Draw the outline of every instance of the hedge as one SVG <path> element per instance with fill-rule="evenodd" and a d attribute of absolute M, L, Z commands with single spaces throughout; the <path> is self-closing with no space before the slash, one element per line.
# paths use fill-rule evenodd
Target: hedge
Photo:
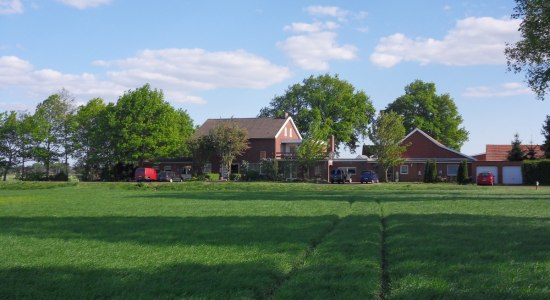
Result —
<path fill-rule="evenodd" d="M 543 160 L 523 160 L 523 172 L 524 182 L 527 184 L 535 184 L 537 180 L 541 184 L 550 185 L 550 159 Z"/>

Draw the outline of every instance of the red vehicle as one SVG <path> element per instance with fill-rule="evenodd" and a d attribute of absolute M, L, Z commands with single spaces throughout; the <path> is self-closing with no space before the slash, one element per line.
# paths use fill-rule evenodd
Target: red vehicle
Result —
<path fill-rule="evenodd" d="M 139 182 L 144 181 L 156 181 L 158 180 L 158 176 L 156 170 L 153 168 L 137 168 L 135 171 L 135 180 Z"/>
<path fill-rule="evenodd" d="M 482 172 L 478 174 L 476 182 L 477 182 L 477 185 L 489 185 L 493 186 L 494 184 L 494 175 L 490 172 Z"/>

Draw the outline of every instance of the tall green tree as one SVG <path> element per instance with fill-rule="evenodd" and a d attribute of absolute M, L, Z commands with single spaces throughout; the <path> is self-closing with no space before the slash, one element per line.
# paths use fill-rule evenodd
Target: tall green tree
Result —
<path fill-rule="evenodd" d="M 8 172 L 16 165 L 20 154 L 19 141 L 20 137 L 18 133 L 18 121 L 17 114 L 14 110 L 10 112 L 6 112 L 0 113 L 0 161 L 2 161 L 2 174 L 3 181 L 6 181 Z"/>
<path fill-rule="evenodd" d="M 231 171 L 231 166 L 236 157 L 243 154 L 249 147 L 247 135 L 247 130 L 238 126 L 236 122 L 229 121 L 227 122 L 221 122 L 209 130 L 207 142 L 211 143 L 211 148 L 219 158 L 223 164 L 227 173 L 227 178 L 229 178 Z"/>
<path fill-rule="evenodd" d="M 459 151 L 462 146 L 468 139 L 468 131 L 463 127 L 461 127 L 463 120 L 452 98 L 448 94 L 436 95 L 435 83 L 427 83 L 420 80 L 417 80 L 405 87 L 405 94 L 399 97 L 393 102 L 386 107 L 385 111 L 391 111 L 395 112 L 403 117 L 403 123 L 407 133 L 412 132 L 415 128 L 419 128 L 438 141 L 449 147 Z"/>
<path fill-rule="evenodd" d="M 378 164 L 382 166 L 385 176 L 385 181 L 388 182 L 388 178 L 387 173 L 389 168 L 400 164 L 404 161 L 401 157 L 402 153 L 406 151 L 407 145 L 403 145 L 400 143 L 405 136 L 405 128 L 403 124 L 403 117 L 394 112 L 381 112 L 378 118 L 373 123 L 369 131 L 369 138 L 373 143 L 371 150 L 376 157 Z"/>
<path fill-rule="evenodd" d="M 545 158 L 550 159 L 550 115 L 547 115 L 542 127 L 541 133 L 544 137 L 544 141 L 541 147 L 544 151 Z"/>
<path fill-rule="evenodd" d="M 75 115 L 74 120 L 76 124 L 76 133 L 73 137 L 73 144 L 75 151 L 74 155 L 77 160 L 76 164 L 82 175 L 83 180 L 95 180 L 100 178 L 101 174 L 111 167 L 112 163 L 113 150 L 115 143 L 112 137 L 112 129 L 109 122 L 109 108 L 101 98 L 94 98 L 84 105 L 79 107 Z M 110 106 L 111 111 L 113 106 Z"/>
<path fill-rule="evenodd" d="M 292 116 L 299 130 L 306 138 L 309 134 L 309 124 L 319 122 L 330 135 L 334 135 L 337 147 L 343 144 L 354 153 L 358 144 L 367 134 L 368 125 L 374 115 L 375 110 L 368 96 L 362 91 L 358 91 L 349 82 L 340 79 L 338 75 L 332 76 L 326 74 L 315 77 L 311 76 L 303 80 L 302 84 L 294 84 L 287 89 L 284 95 L 274 97 L 269 106 L 261 109 L 259 116 L 264 117 L 281 117 L 285 112 Z"/>
<path fill-rule="evenodd" d="M 509 161 L 523 161 L 525 155 L 522 150 L 521 147 L 521 143 L 523 142 L 519 139 L 519 135 L 517 132 L 514 136 L 514 141 L 513 139 L 511 143 L 512 147 L 508 154 L 508 157 L 507 157 Z"/>
<path fill-rule="evenodd" d="M 137 89 L 127 92 L 119 98 L 114 108 L 111 123 L 115 133 L 114 138 L 116 142 L 116 156 L 120 162 L 135 162 L 141 167 L 145 161 L 165 156 L 173 156 L 187 141 L 180 135 L 182 128 L 192 126 L 190 118 L 182 119 L 183 112 L 178 112 L 165 100 L 162 90 L 152 90 L 148 84 Z M 186 121 L 191 124 L 181 124 Z"/>
<path fill-rule="evenodd" d="M 45 100 L 37 105 L 35 112 L 32 117 L 32 124 L 33 128 L 32 135 L 34 144 L 33 153 L 34 159 L 44 164 L 46 171 L 46 176 L 49 176 L 50 166 L 52 162 L 64 157 L 66 162 L 68 158 L 71 129 L 68 124 L 74 109 L 74 100 L 67 96 L 66 92 L 62 91 L 50 96 Z"/>
<path fill-rule="evenodd" d="M 308 178 L 310 172 L 310 168 L 315 166 L 318 162 L 327 158 L 328 152 L 328 143 L 327 145 L 328 132 L 327 128 L 323 128 L 319 122 L 314 122 L 310 124 L 308 132 L 309 132 L 308 136 L 303 139 L 300 145 L 297 150 L 297 154 L 298 160 L 300 165 L 304 170 L 303 174 Z"/>
<path fill-rule="evenodd" d="M 548 90 L 550 78 L 550 5 L 547 0 L 516 0 L 516 6 L 511 17 L 515 19 L 520 19 L 521 22 L 519 30 L 521 34 L 521 40 L 512 45 L 507 43 L 505 52 L 508 62 L 508 69 L 517 73 L 524 71 L 528 85 L 535 93 L 538 99 L 543 100 Z"/>

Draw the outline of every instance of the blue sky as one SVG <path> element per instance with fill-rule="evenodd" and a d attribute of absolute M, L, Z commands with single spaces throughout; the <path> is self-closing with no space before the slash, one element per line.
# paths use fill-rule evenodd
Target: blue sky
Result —
<path fill-rule="evenodd" d="M 542 143 L 541 127 L 546 115 L 550 113 L 550 100 L 538 101 L 524 83 L 524 75 L 507 72 L 503 52 L 505 43 L 517 42 L 519 21 L 509 19 L 516 2 L 509 0 L 444 1 L 440 0 L 340 1 L 195 1 L 173 0 L 153 1 L 129 0 L 0 0 L 0 110 L 33 110 L 38 103 L 65 87 L 82 104 L 97 96 L 113 102 L 126 91 L 147 84 L 164 91 L 166 100 L 176 107 L 186 109 L 197 125 L 209 118 L 228 117 L 254 117 L 274 96 L 283 94 L 288 86 L 300 82 L 311 75 L 336 74 L 367 94 L 378 111 L 404 93 L 404 87 L 417 79 L 435 83 L 438 95 L 448 93 L 456 103 L 470 137 L 461 150 L 468 155 L 484 152 L 486 144 L 509 144 L 517 131 L 524 143 Z"/>

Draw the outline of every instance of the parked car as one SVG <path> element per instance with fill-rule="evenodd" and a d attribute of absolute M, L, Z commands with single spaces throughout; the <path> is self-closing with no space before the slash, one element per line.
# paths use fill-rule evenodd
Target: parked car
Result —
<path fill-rule="evenodd" d="M 161 171 L 159 174 L 158 179 L 159 177 L 159 181 L 166 182 L 181 182 L 183 181 L 182 177 L 175 172 L 173 171 Z"/>
<path fill-rule="evenodd" d="M 477 185 L 489 185 L 493 186 L 494 184 L 494 175 L 490 172 L 482 172 L 477 175 L 477 181 L 476 179 Z"/>
<path fill-rule="evenodd" d="M 364 171 L 361 173 L 360 182 L 363 183 L 379 183 L 379 180 L 377 174 L 373 171 Z"/>
<path fill-rule="evenodd" d="M 334 169 L 336 170 L 332 170 L 330 176 L 330 182 L 333 183 L 335 182 L 340 183 L 350 182 L 351 184 L 351 175 L 346 172 L 345 170 L 339 169 Z"/>
<path fill-rule="evenodd" d="M 157 181 L 158 179 L 157 173 L 155 169 L 153 168 L 145 168 L 141 167 L 143 168 L 137 168 L 135 171 L 135 175 L 134 179 L 139 182 L 144 181 Z"/>

